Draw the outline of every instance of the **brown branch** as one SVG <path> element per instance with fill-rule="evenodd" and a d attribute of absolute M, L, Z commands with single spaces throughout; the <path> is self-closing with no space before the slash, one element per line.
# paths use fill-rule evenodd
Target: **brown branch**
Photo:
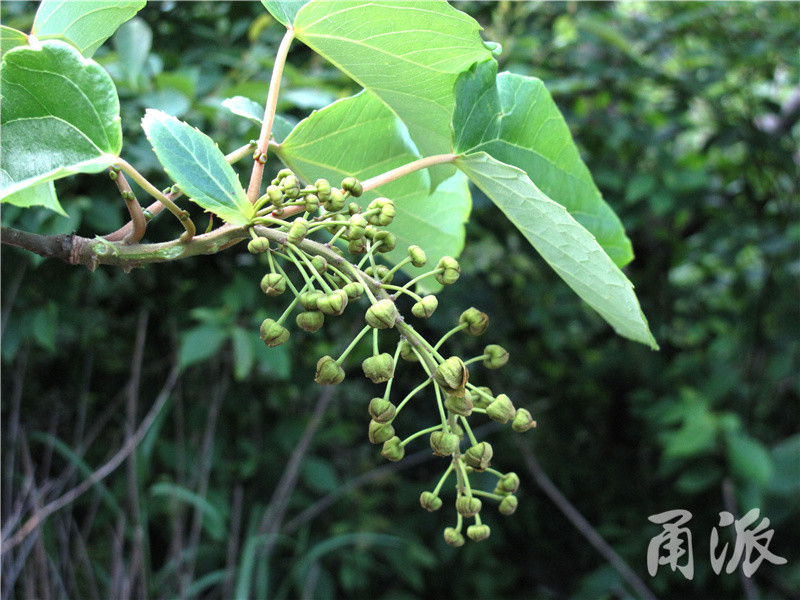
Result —
<path fill-rule="evenodd" d="M 131 224 L 130 231 L 120 240 L 127 244 L 137 243 L 144 237 L 147 222 L 141 207 L 133 191 L 123 173 L 111 166 L 110 172 L 114 181 L 118 188 L 125 203 L 131 218 Z"/>

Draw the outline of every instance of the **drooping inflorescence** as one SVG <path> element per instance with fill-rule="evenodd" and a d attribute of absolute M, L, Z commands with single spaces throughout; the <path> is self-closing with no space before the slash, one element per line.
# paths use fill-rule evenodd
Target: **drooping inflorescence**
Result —
<path fill-rule="evenodd" d="M 441 354 L 442 343 L 458 332 L 478 337 L 488 329 L 489 317 L 475 307 L 462 312 L 457 324 L 434 344 L 429 343 L 400 313 L 394 300 L 404 294 L 415 300 L 410 313 L 421 320 L 431 317 L 439 305 L 435 295 L 419 296 L 412 288 L 423 279 L 431 276 L 441 285 L 453 285 L 461 275 L 458 260 L 448 256 L 441 258 L 433 269 L 399 286 L 392 283 L 398 270 L 407 264 L 423 268 L 428 260 L 422 247 L 410 245 L 406 258 L 391 268 L 378 262 L 378 255 L 395 249 L 398 240 L 388 229 L 396 215 L 393 201 L 387 198 L 374 198 L 365 209 L 351 199 L 362 195 L 362 184 L 352 176 L 344 179 L 338 189 L 322 178 L 304 188 L 290 169 L 282 169 L 256 204 L 257 215 L 247 249 L 254 254 L 266 254 L 269 271 L 262 279 L 261 288 L 267 296 L 279 296 L 289 290 L 294 297 L 279 318 L 263 320 L 259 335 L 269 348 L 285 343 L 291 334 L 284 324 L 294 312 L 297 326 L 311 333 L 320 329 L 327 318 L 341 316 L 348 306 L 364 298 L 369 303 L 364 314 L 365 325 L 337 358 L 323 355 L 317 362 L 315 381 L 322 385 L 336 385 L 345 379 L 344 362 L 363 337 L 371 336 L 373 352 L 361 365 L 365 377 L 378 384 L 385 384 L 384 393 L 370 400 L 367 433 L 370 443 L 382 445 L 382 455 L 390 461 L 402 460 L 407 445 L 425 435 L 434 454 L 451 459 L 433 490 L 421 493 L 420 506 L 434 512 L 444 504 L 439 494 L 450 477 L 455 481 L 457 522 L 443 531 L 446 542 L 457 547 L 464 543 L 464 518 L 475 520 L 466 529 L 466 536 L 477 541 L 488 538 L 491 529 L 481 521 L 482 498 L 498 501 L 500 514 L 509 515 L 516 511 L 519 479 L 513 472 L 502 473 L 490 467 L 493 453 L 490 443 L 477 441 L 468 419 L 478 413 L 500 423 L 510 423 L 514 431 L 523 432 L 537 426 L 529 411 L 515 408 L 509 397 L 471 383 L 469 365 L 480 363 L 487 369 L 497 369 L 508 363 L 509 353 L 499 345 L 489 343 L 481 354 L 467 360 Z M 402 438 L 394 427 L 407 403 L 421 395 L 434 398 L 439 413 L 434 424 Z M 398 402 L 392 396 L 392 387 L 400 360 L 418 364 L 422 372 L 418 385 Z M 484 471 L 498 478 L 493 492 L 472 488 L 469 474 Z M 394 353 L 380 352 L 379 338 L 395 330 Z M 258 234 L 262 226 L 281 233 L 273 242 Z M 314 242 L 308 238 L 319 231 L 328 233 L 327 242 Z M 288 275 L 292 270 L 297 273 L 296 284 Z"/>

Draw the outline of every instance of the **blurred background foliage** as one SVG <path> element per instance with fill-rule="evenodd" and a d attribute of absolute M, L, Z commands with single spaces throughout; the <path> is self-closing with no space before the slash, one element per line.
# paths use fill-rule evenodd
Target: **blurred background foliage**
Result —
<path fill-rule="evenodd" d="M 452 514 L 421 511 L 417 496 L 434 485 L 443 466 L 420 442 L 403 462 L 388 466 L 366 439 L 367 405 L 376 388 L 360 376 L 359 355 L 349 361 L 348 379 L 329 396 L 312 382 L 316 358 L 340 351 L 359 324 L 347 318 L 331 321 L 316 335 L 295 331 L 286 346 L 266 350 L 256 334 L 259 321 L 283 309 L 257 289 L 265 265 L 238 247 L 222 254 L 125 272 L 105 268 L 92 273 L 2 247 L 2 503 L 4 536 L 40 506 L 72 488 L 119 449 L 153 404 L 173 368 L 180 373 L 164 407 L 133 458 L 76 502 L 49 517 L 25 542 L 3 556 L 3 598 L 173 597 L 190 598 L 630 598 L 636 594 L 538 487 L 518 444 L 528 446 L 557 487 L 660 598 L 800 598 L 800 366 L 798 149 L 800 14 L 795 3 L 661 3 L 457 2 L 484 26 L 484 39 L 502 43 L 501 69 L 541 77 L 553 93 L 600 188 L 626 225 L 638 257 L 627 269 L 662 349 L 656 353 L 618 337 L 578 300 L 484 197 L 476 193 L 459 283 L 441 294 L 439 312 L 423 327 L 431 338 L 443 334 L 469 303 L 493 317 L 489 337 L 511 350 L 511 365 L 483 380 L 533 412 L 540 428 L 522 437 L 487 427 L 498 467 L 521 475 L 520 509 L 510 518 L 485 510 L 492 537 L 457 550 L 444 545 L 441 533 Z M 223 99 L 239 94 L 263 103 L 280 30 L 257 2 L 164 2 L 152 2 L 96 54 L 114 78 L 121 97 L 126 159 L 167 186 L 138 124 L 146 106 L 163 109 L 203 129 L 228 153 L 257 134 L 256 128 L 220 107 Z M 110 181 L 98 175 L 56 182 L 68 219 L 43 211 L 3 206 L 3 224 L 41 233 L 104 234 L 122 225 L 125 213 Z M 740 515 L 757 506 L 775 531 L 770 550 L 789 561 L 783 566 L 763 562 L 751 581 L 710 570 L 709 536 L 724 509 Z M 299 44 L 291 52 L 279 112 L 292 121 L 357 90 L 355 85 Z M 692 582 L 662 566 L 655 578 L 646 573 L 649 540 L 661 530 L 647 516 L 678 508 L 692 511 L 695 574 Z M 35 5 L 6 1 L 2 6 L 4 24 L 28 31 Z M 159 218 L 148 230 L 149 240 L 175 236 L 175 223 Z M 454 338 L 453 353 L 478 353 L 471 340 Z M 418 401 L 414 418 L 426 423 L 430 407 Z"/>

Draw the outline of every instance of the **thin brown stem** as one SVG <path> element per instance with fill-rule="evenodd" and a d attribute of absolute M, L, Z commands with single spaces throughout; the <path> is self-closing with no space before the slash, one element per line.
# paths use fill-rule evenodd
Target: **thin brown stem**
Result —
<path fill-rule="evenodd" d="M 406 175 L 422 169 L 441 164 L 451 163 L 459 156 L 451 153 L 425 157 L 401 166 L 366 180 L 362 182 L 362 187 L 364 192 L 368 191 L 397 179 Z"/>
<path fill-rule="evenodd" d="M 111 172 L 114 177 L 114 181 L 122 196 L 126 204 L 131 220 L 131 230 L 123 237 L 122 242 L 128 244 L 137 243 L 144 237 L 147 222 L 143 212 L 141 206 L 136 198 L 130 185 L 122 172 L 115 171 L 112 166 Z"/>
<path fill-rule="evenodd" d="M 262 126 L 256 150 L 254 156 L 254 163 L 248 188 L 247 195 L 251 203 L 255 203 L 259 196 L 273 122 L 277 106 L 278 97 L 283 71 L 290 46 L 294 36 L 293 29 L 289 28 L 283 37 L 277 52 L 273 69 Z"/>

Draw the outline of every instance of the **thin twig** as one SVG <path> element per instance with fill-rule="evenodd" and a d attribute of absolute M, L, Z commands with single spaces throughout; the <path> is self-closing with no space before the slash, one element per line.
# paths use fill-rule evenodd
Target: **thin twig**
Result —
<path fill-rule="evenodd" d="M 441 164 L 446 164 L 451 163 L 458 158 L 457 154 L 447 154 L 428 156 L 411 162 L 366 180 L 362 182 L 363 191 L 366 192 L 380 186 L 395 180 L 406 175 L 422 169 Z"/>
<path fill-rule="evenodd" d="M 144 236 L 146 229 L 147 222 L 141 207 L 123 173 L 116 171 L 111 166 L 110 171 L 114 177 L 114 181 L 118 188 L 125 203 L 131 218 L 131 230 L 122 240 L 123 243 L 138 243 Z"/>
<path fill-rule="evenodd" d="M 110 474 L 133 452 L 144 437 L 169 398 L 171 391 L 179 377 L 179 370 L 176 365 L 170 373 L 160 393 L 153 406 L 143 420 L 136 432 L 111 459 L 80 484 L 65 494 L 36 511 L 13 536 L 2 541 L 0 548 L 0 556 L 16 546 L 35 530 L 47 517 L 74 501 L 83 494 Z"/>
<path fill-rule="evenodd" d="M 538 461 L 530 449 L 518 437 L 515 442 L 531 475 L 540 488 L 572 524 L 603 557 L 622 577 L 640 597 L 646 600 L 658 600 L 653 593 L 624 560 L 612 548 L 560 491 L 544 472 Z"/>
<path fill-rule="evenodd" d="M 234 593 L 234 580 L 237 563 L 241 531 L 243 500 L 244 493 L 242 484 L 238 483 L 234 488 L 231 503 L 231 519 L 229 529 L 229 538 L 226 556 L 226 578 L 223 586 L 222 593 L 222 598 L 232 598 Z"/>

